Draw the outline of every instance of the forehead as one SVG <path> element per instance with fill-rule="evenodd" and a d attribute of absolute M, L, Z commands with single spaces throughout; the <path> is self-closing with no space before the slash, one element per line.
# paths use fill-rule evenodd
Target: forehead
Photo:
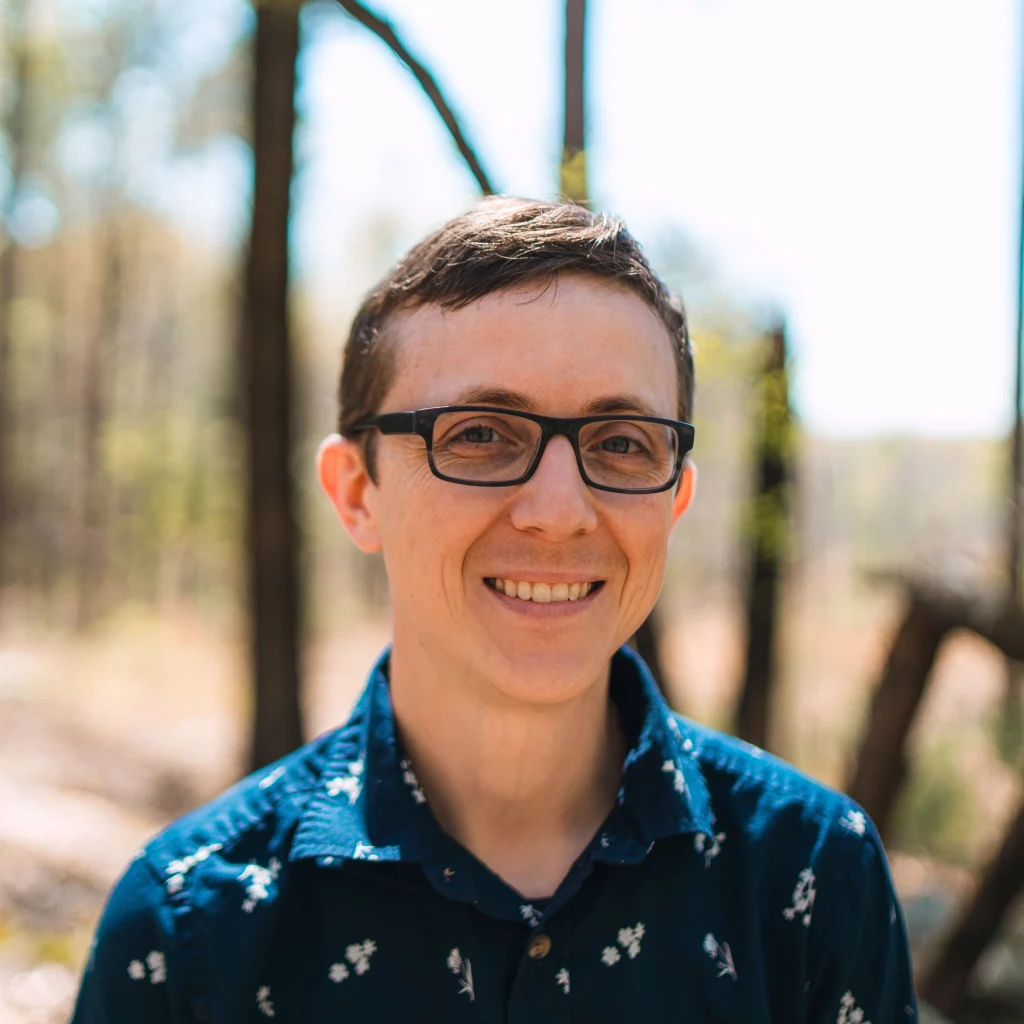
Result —
<path fill-rule="evenodd" d="M 454 311 L 430 304 L 400 315 L 389 328 L 389 341 L 396 349 L 396 373 L 382 409 L 391 410 L 451 404 L 478 390 L 503 389 L 526 395 L 535 411 L 556 415 L 575 415 L 603 399 L 616 396 L 634 397 L 656 415 L 674 418 L 678 411 L 677 366 L 670 332 L 655 311 L 634 292 L 620 284 L 581 274 L 563 274 L 549 284 L 538 282 L 494 293 Z"/>

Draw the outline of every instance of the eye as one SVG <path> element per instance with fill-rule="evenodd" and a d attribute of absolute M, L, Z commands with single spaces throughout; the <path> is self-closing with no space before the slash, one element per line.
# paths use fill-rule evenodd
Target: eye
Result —
<path fill-rule="evenodd" d="M 464 441 L 473 444 L 487 444 L 498 440 L 499 436 L 496 430 L 492 427 L 480 424 L 476 424 L 466 428 L 459 433 L 454 440 L 459 441 Z"/>
<path fill-rule="evenodd" d="M 646 450 L 643 445 L 634 439 L 624 435 L 616 435 L 602 440 L 601 445 L 602 450 L 614 454 L 625 455 L 642 453 Z"/>

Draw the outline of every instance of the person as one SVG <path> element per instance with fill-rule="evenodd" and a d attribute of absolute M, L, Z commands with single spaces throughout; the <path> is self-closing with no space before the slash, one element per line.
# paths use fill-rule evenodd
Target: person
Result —
<path fill-rule="evenodd" d="M 644 663 L 626 644 L 651 611 L 662 582 L 669 535 L 694 495 L 693 363 L 685 316 L 620 220 L 570 205 L 502 197 L 483 201 L 415 246 L 364 300 L 351 328 L 341 372 L 339 425 L 318 452 L 318 478 L 352 540 L 364 552 L 382 551 L 389 580 L 393 633 L 347 723 L 245 780 L 161 832 L 128 867 L 103 913 L 78 997 L 74 1022 L 409 1022 L 812 1022 L 816 1024 L 900 1024 L 917 1019 L 905 926 L 878 833 L 859 806 L 763 751 L 670 712 Z"/>

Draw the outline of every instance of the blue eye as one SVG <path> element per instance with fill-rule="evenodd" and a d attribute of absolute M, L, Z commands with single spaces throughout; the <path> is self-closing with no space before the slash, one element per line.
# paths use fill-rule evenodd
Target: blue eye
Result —
<path fill-rule="evenodd" d="M 459 434 L 459 438 L 473 444 L 486 444 L 495 440 L 496 433 L 494 429 L 488 426 L 480 425 L 476 425 L 467 428 Z"/>

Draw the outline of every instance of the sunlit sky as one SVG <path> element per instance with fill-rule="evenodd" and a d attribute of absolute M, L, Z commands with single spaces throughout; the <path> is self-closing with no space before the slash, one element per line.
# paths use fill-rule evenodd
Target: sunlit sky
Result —
<path fill-rule="evenodd" d="M 739 305 L 782 308 L 790 325 L 795 361 L 795 405 L 809 428 L 830 434 L 915 433 L 997 435 L 1007 431 L 1011 415 L 1021 137 L 1020 0 L 865 0 L 854 6 L 812 0 L 589 0 L 588 67 L 591 184 L 596 206 L 622 214 L 640 240 L 652 243 L 674 229 L 690 235 L 724 291 Z M 306 18 L 294 242 L 299 273 L 321 303 L 342 302 L 365 285 L 353 241 L 382 219 L 393 224 L 394 245 L 405 245 L 468 205 L 475 188 L 437 117 L 411 76 L 373 36 L 334 10 Z M 477 0 L 373 0 L 373 9 L 390 17 L 413 51 L 434 70 L 500 191 L 533 196 L 554 195 L 561 128 L 562 0 L 520 0 L 515 5 Z M 214 189 L 205 213 L 214 220 L 218 202 Z"/>

